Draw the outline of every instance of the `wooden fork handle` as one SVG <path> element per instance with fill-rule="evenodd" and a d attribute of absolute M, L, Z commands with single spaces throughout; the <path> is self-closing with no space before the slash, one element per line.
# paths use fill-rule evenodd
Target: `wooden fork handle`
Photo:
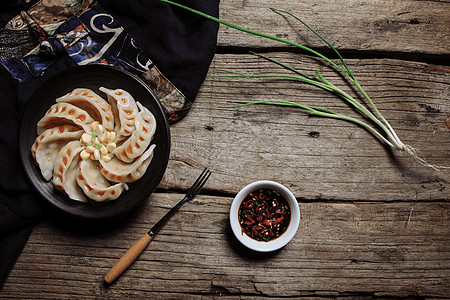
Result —
<path fill-rule="evenodd" d="M 134 245 L 129 248 L 115 264 L 104 277 L 105 282 L 110 284 L 116 280 L 136 259 L 143 251 L 148 245 L 153 238 L 146 232 Z"/>

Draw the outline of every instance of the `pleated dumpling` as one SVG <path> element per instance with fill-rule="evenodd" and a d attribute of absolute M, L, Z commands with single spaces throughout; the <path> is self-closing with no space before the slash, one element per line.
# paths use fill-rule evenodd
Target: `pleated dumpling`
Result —
<path fill-rule="evenodd" d="M 109 131 L 113 130 L 114 126 L 114 117 L 113 117 L 110 104 L 108 102 L 93 91 L 89 89 L 85 88 L 76 88 L 71 92 L 55 100 L 60 103 L 69 103 L 80 108 L 84 110 L 96 121 L 100 122 L 105 129 Z"/>
<path fill-rule="evenodd" d="M 49 181 L 51 178 L 53 173 L 55 161 L 60 150 L 64 145 L 71 141 L 80 139 L 84 131 L 77 127 L 70 125 L 62 125 L 46 130 L 36 138 L 35 142 L 31 148 L 31 152 L 37 166 L 38 165 L 45 180 Z"/>
<path fill-rule="evenodd" d="M 83 150 L 84 147 L 80 145 L 80 141 L 73 141 L 66 144 L 59 152 L 55 161 L 53 175 L 53 184 L 57 189 L 65 192 L 71 199 L 83 202 L 87 202 L 87 200 L 77 183 L 76 178 L 78 174 L 80 159 L 79 153 Z"/>
<path fill-rule="evenodd" d="M 138 112 L 138 108 L 134 99 L 129 93 L 121 89 L 117 89 L 113 90 L 102 87 L 98 89 L 106 94 L 111 107 L 114 117 L 114 131 L 116 132 L 116 136 L 115 141 L 117 143 L 123 140 L 134 132 L 135 128 L 135 118 Z"/>
<path fill-rule="evenodd" d="M 55 188 L 64 192 L 73 200 L 86 202 L 90 199 L 98 202 L 116 200 L 128 187 L 127 183 L 139 180 L 146 172 L 149 167 L 153 157 L 155 146 L 151 144 L 156 131 L 156 120 L 150 110 L 134 100 L 129 93 L 121 89 L 115 89 L 99 88 L 108 96 L 108 102 L 89 88 L 75 88 L 69 93 L 59 98 L 39 121 L 37 125 L 38 136 L 31 147 L 31 153 L 43 176 L 47 181 L 51 180 Z"/>
<path fill-rule="evenodd" d="M 95 201 L 100 202 L 113 200 L 117 199 L 124 190 L 129 188 L 126 183 L 119 183 L 112 185 L 104 178 L 96 164 L 93 160 L 87 159 L 89 160 L 81 160 L 79 167 L 79 172 L 77 178 L 77 182 L 84 192 L 87 197 Z"/>
<path fill-rule="evenodd" d="M 138 102 L 136 103 L 140 110 L 136 117 L 136 121 L 135 123 L 136 129 L 129 138 L 113 151 L 113 154 L 117 156 L 121 160 L 125 162 L 131 162 L 144 153 L 150 144 L 153 138 L 154 134 L 156 130 L 156 120 L 151 112 L 145 107 Z"/>
<path fill-rule="evenodd" d="M 57 126 L 64 125 L 68 124 L 77 126 L 88 132 L 90 131 L 90 125 L 94 120 L 86 111 L 80 108 L 69 103 L 56 103 L 50 107 L 44 116 L 37 124 L 37 134 L 40 135 L 46 130 Z"/>
<path fill-rule="evenodd" d="M 113 182 L 133 182 L 139 179 L 143 176 L 151 162 L 155 146 L 154 144 L 138 158 L 138 159 L 132 163 L 126 163 L 122 161 L 115 157 L 113 157 L 110 161 L 106 162 L 102 160 L 99 161 L 100 167 L 101 172 L 106 179 Z"/>

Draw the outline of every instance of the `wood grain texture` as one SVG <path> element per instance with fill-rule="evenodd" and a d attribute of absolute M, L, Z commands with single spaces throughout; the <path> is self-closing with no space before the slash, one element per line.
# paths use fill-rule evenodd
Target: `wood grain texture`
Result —
<path fill-rule="evenodd" d="M 223 78 L 214 76 L 222 74 L 221 69 L 254 73 L 279 73 L 286 72 L 262 59 L 249 55 L 217 55 L 212 65 L 210 75 L 203 86 L 196 103 L 186 120 L 174 125 L 171 129 L 173 146 L 168 170 L 161 186 L 169 188 L 175 186 L 189 186 L 185 179 L 192 166 L 199 170 L 204 166 L 209 166 L 215 174 L 207 185 L 216 187 L 218 192 L 233 194 L 250 182 L 263 179 L 278 181 L 288 186 L 299 199 L 324 199 L 342 201 L 373 201 L 450 200 L 450 169 L 444 169 L 438 172 L 420 165 L 405 153 L 391 151 L 365 130 L 351 123 L 341 121 L 308 116 L 303 110 L 262 105 L 222 109 L 217 107 L 234 104 L 229 100 L 263 100 L 280 99 L 324 107 L 362 118 L 336 96 L 309 86 L 288 80 Z M 431 163 L 438 165 L 450 165 L 450 132 L 444 121 L 450 114 L 450 73 L 436 70 L 433 65 L 395 60 L 349 60 L 350 67 L 404 142 L 413 146 Z M 311 75 L 318 68 L 329 80 L 347 91 L 353 93 L 335 72 L 302 55 L 269 52 L 268 56 L 290 63 Z"/>
<path fill-rule="evenodd" d="M 232 100 L 264 100 L 279 99 L 324 107 L 362 119 L 360 115 L 334 95 L 291 80 L 218 77 L 222 69 L 253 74 L 286 74 L 285 70 L 246 52 L 257 49 L 312 76 L 317 69 L 330 81 L 354 96 L 359 96 L 336 72 L 320 61 L 276 43 L 220 26 L 218 52 L 192 109 L 186 118 L 171 127 L 172 146 L 168 167 L 157 191 L 131 216 L 103 231 L 92 225 L 87 231 L 66 228 L 63 224 L 46 221 L 37 225 L 0 293 L 2 299 L 240 299 L 332 298 L 346 299 L 406 297 L 410 299 L 448 298 L 450 292 L 450 169 L 435 171 L 419 164 L 406 154 L 388 149 L 366 130 L 351 123 L 309 116 L 300 109 L 259 105 L 240 108 L 218 108 L 230 105 Z M 446 64 L 450 52 L 449 1 L 360 1 L 286 1 L 222 0 L 220 6 L 222 19 L 257 30 L 322 50 L 324 44 L 292 19 L 272 12 L 269 6 L 291 11 L 307 22 L 350 58 L 347 62 L 359 81 L 404 142 L 415 147 L 429 163 L 450 166 L 450 69 Z M 287 186 L 297 198 L 301 212 L 300 229 L 292 242 L 279 251 L 262 255 L 248 251 L 234 238 L 229 226 L 228 213 L 234 195 L 248 183 L 261 179 L 277 181 Z M 113 285 L 106 287 L 102 278 L 120 256 L 180 199 L 205 166 L 214 172 L 199 196 L 187 204 L 169 221 L 135 262 Z"/>
<path fill-rule="evenodd" d="M 221 4 L 220 18 L 240 26 L 289 40 L 306 46 L 324 48 L 324 43 L 293 18 L 271 12 L 270 7 L 289 11 L 302 19 L 339 49 L 345 51 L 398 52 L 425 55 L 423 54 L 443 55 L 448 58 L 450 47 L 450 23 L 449 5 L 448 1 L 416 1 L 412 0 L 392 1 L 381 0 L 375 1 L 366 0 L 332 1 L 292 1 L 274 0 L 269 3 L 255 0 L 223 0 Z M 263 47 L 287 47 L 274 41 L 265 40 L 259 37 L 247 35 L 243 39 L 243 33 L 225 26 L 220 26 L 218 46 L 257 49 Z"/>
<path fill-rule="evenodd" d="M 177 299 L 181 298 L 208 299 L 218 296 L 259 298 L 266 297 L 331 296 L 399 296 L 444 297 L 450 293 L 450 250 L 450 205 L 444 202 L 418 203 L 413 207 L 408 203 L 381 203 L 377 202 L 347 203 L 300 202 L 301 216 L 300 228 L 293 240 L 279 251 L 263 255 L 250 252 L 242 247 L 234 237 L 229 226 L 228 213 L 233 198 L 203 195 L 188 203 L 170 220 L 136 261 L 112 286 L 106 287 L 102 283 L 104 274 L 124 251 L 178 201 L 182 194 L 157 193 L 152 195 L 139 212 L 119 229 L 104 233 L 84 234 L 61 229 L 48 221 L 37 226 L 4 287 L 0 297 L 25 299 L 86 298 L 128 298 Z"/>
<path fill-rule="evenodd" d="M 340 111 L 353 112 L 335 97 L 293 82 L 248 79 L 240 80 L 209 76 L 203 86 L 194 107 L 186 119 L 171 127 L 172 149 L 168 168 L 159 189 L 133 217 L 108 231 L 87 233 L 65 230 L 58 224 L 46 222 L 37 226 L 1 291 L 0 298 L 41 299 L 143 298 L 160 299 L 212 299 L 221 295 L 231 299 L 244 297 L 250 299 L 309 296 L 314 297 L 374 297 L 378 296 L 445 297 L 450 294 L 450 243 L 449 170 L 436 171 L 418 165 L 404 154 L 389 152 L 368 132 L 349 123 L 309 117 L 303 112 L 287 108 L 256 106 L 239 109 L 217 109 L 229 100 L 275 98 L 317 103 Z M 427 64 L 395 60 L 349 60 L 350 66 L 405 142 L 413 144 L 431 163 L 447 164 L 450 156 L 450 132 L 444 121 L 450 114 L 448 98 L 450 77 L 446 69 Z M 234 194 L 246 184 L 261 179 L 275 180 L 289 187 L 298 199 L 302 215 L 301 228 L 293 241 L 280 251 L 269 255 L 256 255 L 244 249 L 232 236 L 228 223 L 228 211 Z M 175 192 L 188 187 L 206 165 L 214 172 L 198 199 L 186 205 L 161 231 L 133 265 L 110 287 L 103 286 L 103 276 L 126 250 L 183 196 Z M 217 75 L 220 68 L 253 72 L 281 72 L 278 68 L 250 55 L 227 55 L 217 54 L 209 75 Z M 348 90 L 334 72 L 301 55 L 280 53 L 267 53 L 275 58 L 285 60 L 310 72 L 318 68 L 332 81 Z"/>
<path fill-rule="evenodd" d="M 147 232 L 142 237 L 137 240 L 117 261 L 104 277 L 104 281 L 109 284 L 113 283 L 116 279 L 120 277 L 123 273 L 136 259 L 139 255 L 143 252 L 150 242 L 152 238 Z"/>

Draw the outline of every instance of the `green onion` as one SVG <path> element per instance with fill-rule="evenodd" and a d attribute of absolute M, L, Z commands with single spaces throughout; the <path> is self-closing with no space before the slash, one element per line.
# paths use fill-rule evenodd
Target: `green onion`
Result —
<path fill-rule="evenodd" d="M 372 125 L 354 118 L 323 108 L 312 106 L 299 104 L 291 101 L 279 100 L 251 101 L 230 101 L 238 104 L 224 107 L 221 108 L 233 108 L 257 104 L 284 106 L 299 108 L 308 111 L 310 115 L 331 118 L 351 122 L 364 128 L 388 146 L 396 150 L 406 152 L 423 165 L 430 167 L 436 170 L 450 167 L 431 165 L 422 158 L 418 156 L 417 152 L 412 146 L 404 144 L 399 138 L 389 122 L 385 119 L 369 96 L 361 86 L 356 78 L 349 68 L 338 50 L 331 45 L 328 41 L 312 28 L 299 18 L 290 12 L 273 8 L 269 8 L 274 12 L 287 14 L 303 24 L 313 33 L 329 46 L 339 59 L 339 63 L 334 62 L 322 54 L 308 47 L 280 38 L 248 29 L 217 18 L 169 0 L 159 0 L 184 9 L 213 21 L 243 32 L 284 43 L 298 48 L 324 60 L 336 70 L 340 73 L 357 89 L 367 102 L 370 110 L 359 101 L 331 83 L 316 70 L 315 77 L 309 76 L 283 63 L 264 55 L 253 52 L 251 53 L 278 65 L 296 74 L 292 75 L 268 74 L 247 74 L 222 70 L 220 70 L 229 74 L 219 77 L 260 78 L 271 78 L 294 79 L 317 87 L 335 94 L 348 103 L 355 109 L 365 116 L 373 123 Z"/>

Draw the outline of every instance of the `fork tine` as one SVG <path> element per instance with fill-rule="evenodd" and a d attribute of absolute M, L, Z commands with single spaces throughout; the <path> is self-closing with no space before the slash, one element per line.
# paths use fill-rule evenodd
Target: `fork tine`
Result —
<path fill-rule="evenodd" d="M 208 179 L 210 177 L 211 173 L 209 170 L 202 179 L 201 181 L 197 186 L 195 191 L 193 192 L 196 194 L 200 191 Z"/>
<path fill-rule="evenodd" d="M 191 197 L 193 197 L 198 194 L 198 193 L 206 182 L 211 174 L 211 170 L 210 172 L 206 167 L 203 171 L 191 187 L 190 189 Z"/>
<path fill-rule="evenodd" d="M 200 181 L 201 179 L 208 170 L 206 169 L 208 168 L 204 168 L 204 169 L 197 179 L 196 180 L 192 185 L 191 187 L 193 187 L 197 185 Z"/>

